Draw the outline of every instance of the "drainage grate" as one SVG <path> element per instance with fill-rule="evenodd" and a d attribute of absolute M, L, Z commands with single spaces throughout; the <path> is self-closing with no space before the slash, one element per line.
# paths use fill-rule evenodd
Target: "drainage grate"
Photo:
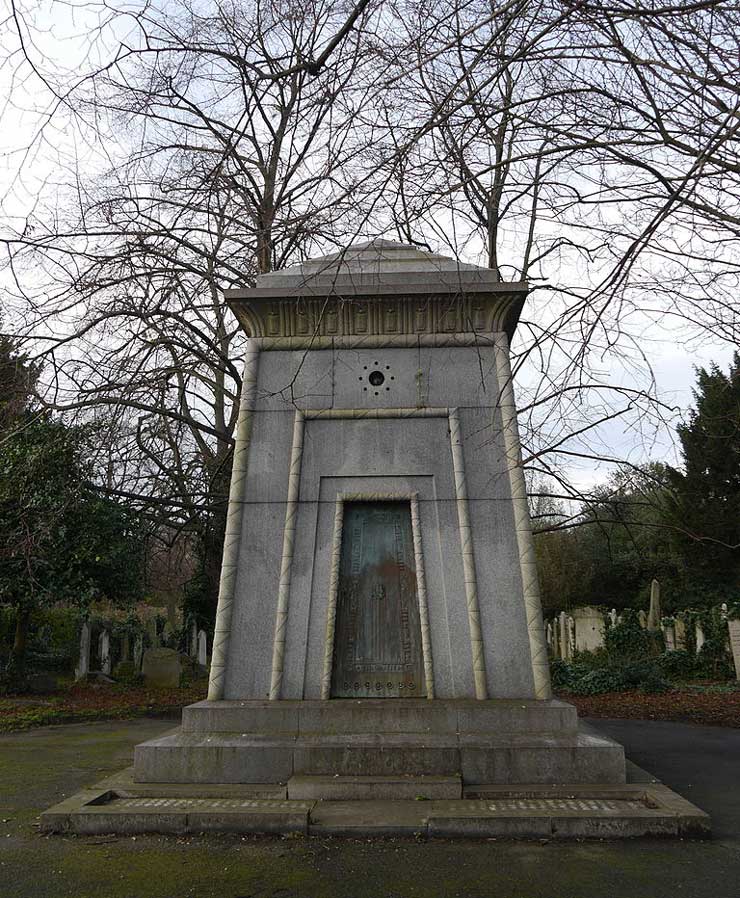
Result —
<path fill-rule="evenodd" d="M 509 797 L 499 799 L 476 802 L 460 803 L 448 802 L 445 807 L 446 812 L 463 811 L 478 809 L 497 813 L 526 811 L 535 812 L 545 811 L 552 812 L 560 811 L 579 812 L 627 812 L 646 809 L 646 802 L 635 799 L 571 798 L 515 798 Z"/>
<path fill-rule="evenodd" d="M 117 809 L 146 811 L 153 810 L 198 810 L 202 809 L 213 810 L 293 810 L 307 808 L 308 804 L 283 800 L 270 800 L 211 798 L 184 798 L 180 797 L 166 798 L 153 798 L 112 798 L 107 806 L 113 806 Z"/>

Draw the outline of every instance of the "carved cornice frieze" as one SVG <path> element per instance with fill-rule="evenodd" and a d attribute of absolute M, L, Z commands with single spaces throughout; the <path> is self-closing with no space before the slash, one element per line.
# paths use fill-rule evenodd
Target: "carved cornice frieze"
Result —
<path fill-rule="evenodd" d="M 241 291 L 239 296 L 228 296 L 229 304 L 249 337 L 300 337 L 383 336 L 505 332 L 512 337 L 527 291 L 517 290 L 510 293 L 426 296 L 414 295 L 359 298 L 325 297 L 307 297 L 252 300 Z"/>

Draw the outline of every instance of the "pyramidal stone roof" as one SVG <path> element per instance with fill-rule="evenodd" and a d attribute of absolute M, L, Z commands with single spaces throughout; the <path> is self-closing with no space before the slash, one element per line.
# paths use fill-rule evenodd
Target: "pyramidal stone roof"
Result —
<path fill-rule="evenodd" d="M 528 291 L 527 282 L 501 282 L 493 270 L 422 250 L 417 247 L 384 239 L 376 239 L 284 269 L 260 275 L 254 287 L 225 291 L 226 300 L 247 334 L 254 337 L 307 339 L 367 334 L 386 335 L 480 331 L 505 331 L 511 339 Z"/>
<path fill-rule="evenodd" d="M 414 246 L 380 238 L 351 246 L 338 252 L 305 261 L 297 265 L 258 276 L 254 288 L 227 291 L 227 299 L 274 299 L 285 297 L 341 295 L 346 296 L 423 293 L 430 294 L 444 293 L 513 292 L 527 292 L 527 284 L 523 282 L 500 282 L 493 270 L 462 262 L 452 258 L 422 250 Z"/>

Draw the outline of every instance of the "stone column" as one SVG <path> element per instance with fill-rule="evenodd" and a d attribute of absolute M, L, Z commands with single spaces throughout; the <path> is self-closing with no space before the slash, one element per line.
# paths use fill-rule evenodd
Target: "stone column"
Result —
<path fill-rule="evenodd" d="M 90 662 L 91 638 L 91 624 L 86 620 L 82 625 L 80 636 L 80 646 L 78 666 L 75 671 L 75 677 L 76 681 L 84 680 L 87 676 L 89 672 Z"/>

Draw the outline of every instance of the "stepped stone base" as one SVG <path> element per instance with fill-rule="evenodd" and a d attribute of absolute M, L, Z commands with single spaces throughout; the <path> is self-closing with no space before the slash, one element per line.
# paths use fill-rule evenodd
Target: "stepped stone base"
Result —
<path fill-rule="evenodd" d="M 249 833 L 295 833 L 311 836 L 388 836 L 545 839 L 623 838 L 649 836 L 685 838 L 707 836 L 710 831 L 709 816 L 664 786 L 643 775 L 639 782 L 617 785 L 550 786 L 534 785 L 515 787 L 483 785 L 464 791 L 463 798 L 420 800 L 428 786 L 427 778 L 406 781 L 406 786 L 419 791 L 413 799 L 323 800 L 286 798 L 286 785 L 198 785 L 137 784 L 126 770 L 52 807 L 41 816 L 42 832 L 87 835 L 109 833 L 130 835 L 150 832 L 180 834 L 216 832 Z M 288 785 L 306 786 L 295 777 Z"/>
<path fill-rule="evenodd" d="M 235 701 L 201 702 L 184 709 L 181 731 L 136 746 L 133 778 L 140 783 L 285 783 L 293 777 L 381 777 L 460 776 L 464 785 L 478 784 L 625 783 L 624 749 L 614 741 L 579 727 L 575 707 L 559 701 L 509 700 L 362 700 L 318 701 Z"/>

